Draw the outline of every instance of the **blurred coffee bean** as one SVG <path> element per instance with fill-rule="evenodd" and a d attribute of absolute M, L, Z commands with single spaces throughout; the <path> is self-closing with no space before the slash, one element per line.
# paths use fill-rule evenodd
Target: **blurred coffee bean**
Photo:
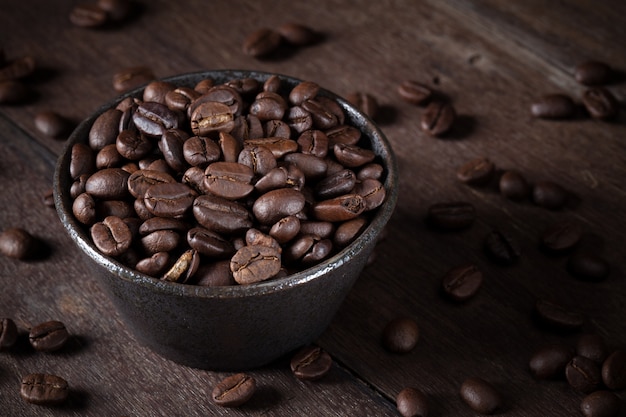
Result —
<path fill-rule="evenodd" d="M 463 401 L 473 410 L 482 414 L 492 414 L 502 406 L 502 399 L 500 394 L 492 384 L 481 378 L 476 377 L 472 377 L 465 380 L 462 384 L 460 390 L 460 395 Z"/>
<path fill-rule="evenodd" d="M 531 104 L 531 113 L 534 117 L 546 119 L 565 119 L 574 117 L 577 110 L 576 105 L 572 99 L 568 95 L 557 93 L 542 96 Z"/>
<path fill-rule="evenodd" d="M 390 352 L 403 354 L 412 351 L 417 344 L 420 334 L 418 324 L 414 319 L 407 317 L 401 317 L 389 321 L 383 330 L 381 340 L 384 347 Z"/>
<path fill-rule="evenodd" d="M 581 62 L 574 68 L 574 77 L 580 84 L 589 85 L 597 85 L 606 84 L 611 81 L 612 75 L 612 70 L 610 66 L 603 62 L 592 60 L 589 61 Z"/>
<path fill-rule="evenodd" d="M 290 367 L 293 374 L 300 380 L 316 380 L 326 375 L 332 367 L 332 358 L 326 351 L 316 346 L 308 346 L 299 350 L 292 358 L 290 362 Z"/>
<path fill-rule="evenodd" d="M 31 258 L 35 255 L 38 248 L 38 242 L 30 233 L 23 229 L 14 227 L 6 229 L 0 234 L 0 254 L 12 258 L 23 260 Z"/>
<path fill-rule="evenodd" d="M 396 407 L 401 416 L 406 417 L 429 417 L 429 404 L 428 397 L 423 392 L 416 388 L 408 387 L 401 390 L 396 397 Z"/>

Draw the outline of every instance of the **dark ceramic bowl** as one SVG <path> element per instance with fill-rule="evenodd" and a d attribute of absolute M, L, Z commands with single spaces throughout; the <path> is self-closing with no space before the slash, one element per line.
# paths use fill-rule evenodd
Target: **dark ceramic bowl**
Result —
<path fill-rule="evenodd" d="M 346 113 L 346 123 L 358 127 L 386 168 L 386 201 L 377 210 L 366 230 L 351 244 L 340 252 L 319 264 L 284 278 L 243 286 L 205 287 L 167 282 L 139 273 L 100 253 L 90 239 L 88 230 L 74 218 L 69 190 L 73 181 L 68 173 L 72 145 L 79 142 L 88 143 L 88 133 L 96 117 L 128 96 L 141 97 L 142 89 L 129 93 L 102 107 L 78 126 L 71 136 L 57 164 L 54 179 L 55 202 L 59 217 L 71 238 L 80 249 L 89 268 L 103 285 L 131 332 L 139 342 L 161 355 L 181 364 L 202 369 L 235 371 L 259 367 L 301 346 L 312 343 L 322 334 L 363 269 L 379 235 L 392 214 L 397 200 L 397 167 L 391 147 L 381 131 L 364 115 L 344 100 L 326 90 L 319 93 L 336 99 Z M 263 82 L 272 74 L 258 72 L 221 70 L 182 75 L 165 79 L 177 85 L 194 86 L 200 79 L 211 78 L 220 84 L 232 79 L 251 77 Z M 290 89 L 301 81 L 281 75 L 282 82 Z"/>

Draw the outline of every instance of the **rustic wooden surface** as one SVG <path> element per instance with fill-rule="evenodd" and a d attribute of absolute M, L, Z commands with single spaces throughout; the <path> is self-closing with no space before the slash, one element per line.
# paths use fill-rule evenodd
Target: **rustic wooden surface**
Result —
<path fill-rule="evenodd" d="M 0 5 L 1 46 L 9 59 L 28 54 L 36 58 L 39 70 L 28 82 L 39 95 L 24 106 L 0 106 L 0 229 L 19 225 L 46 242 L 49 250 L 41 259 L 25 262 L 0 258 L 0 316 L 14 318 L 22 329 L 51 318 L 65 321 L 74 336 L 67 347 L 57 354 L 37 354 L 24 344 L 0 355 L 0 414 L 8 416 L 104 416 L 308 415 L 395 416 L 395 396 L 404 386 L 417 386 L 429 395 L 433 416 L 475 416 L 459 398 L 458 389 L 465 378 L 478 375 L 494 383 L 506 400 L 501 416 L 577 416 L 582 395 L 572 391 L 564 381 L 534 381 L 527 369 L 530 353 L 543 342 L 560 340 L 573 344 L 578 334 L 563 336 L 539 329 L 530 318 L 536 297 L 552 299 L 583 313 L 588 319 L 583 331 L 600 333 L 611 347 L 626 347 L 624 260 L 626 193 L 626 78 L 609 87 L 622 103 L 621 117 L 611 123 L 583 119 L 556 122 L 531 119 L 528 104 L 543 93 L 566 92 L 578 99 L 584 90 L 572 77 L 573 66 L 586 59 L 604 60 L 625 73 L 626 2 L 575 0 L 565 2 L 481 0 L 343 2 L 332 0 L 318 2 L 192 1 L 145 1 L 138 17 L 115 28 L 91 30 L 71 26 L 67 17 L 75 1 L 7 0 Z M 377 97 L 385 112 L 379 121 L 397 153 L 400 172 L 400 199 L 375 263 L 366 269 L 318 344 L 331 353 L 336 365 L 321 382 L 296 381 L 288 369 L 288 357 L 252 372 L 261 388 L 250 404 L 236 410 L 216 407 L 208 399 L 213 385 L 226 374 L 180 367 L 137 345 L 94 278 L 90 276 L 53 211 L 40 201 L 50 186 L 55 161 L 64 141 L 47 138 L 34 129 L 33 117 L 38 111 L 52 109 L 77 122 L 116 95 L 110 79 L 117 70 L 134 65 L 147 65 L 160 77 L 205 69 L 233 68 L 272 71 L 314 81 L 340 94 L 363 90 Z M 490 189 L 468 187 L 454 178 L 457 166 L 475 156 L 489 156 L 500 169 L 519 169 L 532 181 L 551 179 L 573 192 L 575 203 L 555 213 L 524 202 L 509 202 Z M 601 283 L 580 282 L 565 272 L 565 258 L 547 258 L 537 248 L 538 235 L 552 221 L 564 218 L 579 222 L 587 232 L 583 243 L 599 250 L 612 266 L 610 277 Z M 448 139 L 429 138 L 419 130 L 420 108 L 401 102 L 394 88 L 404 79 L 423 81 L 451 99 L 461 116 L 457 129 Z M 326 35 L 324 41 L 276 59 L 258 60 L 241 53 L 242 40 L 252 30 L 291 21 L 305 23 Z M 72 388 L 69 404 L 58 409 L 25 404 L 19 397 L 19 380 L 30 372 L 52 372 L 67 378 Z M 444 271 L 462 262 L 474 262 L 486 273 L 483 288 L 469 303 L 457 305 L 444 301 L 437 292 Z M 462 233 L 439 234 L 425 227 L 424 216 L 430 203 L 463 199 L 476 205 L 479 220 Z M 405 355 L 388 354 L 380 345 L 380 332 L 387 322 L 397 316 L 414 317 L 422 334 L 415 350 Z M 511 233 L 523 247 L 521 260 L 512 267 L 495 266 L 484 257 L 481 247 L 485 236 L 495 226 Z"/>

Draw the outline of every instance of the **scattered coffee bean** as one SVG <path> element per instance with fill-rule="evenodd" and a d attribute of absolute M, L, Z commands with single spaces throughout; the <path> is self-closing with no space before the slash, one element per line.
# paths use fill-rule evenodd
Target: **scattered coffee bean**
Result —
<path fill-rule="evenodd" d="M 125 68 L 115 73 L 112 80 L 113 88 L 118 92 L 124 92 L 132 90 L 150 82 L 156 78 L 154 74 L 150 68 L 143 66 L 135 66 L 131 67 Z"/>
<path fill-rule="evenodd" d="M 399 392 L 396 398 L 396 407 L 401 416 L 406 417 L 428 417 L 429 413 L 429 404 L 428 397 L 423 392 L 416 388 L 408 387 Z"/>
<path fill-rule="evenodd" d="M 306 46 L 315 43 L 320 37 L 316 31 L 309 27 L 300 23 L 292 22 L 281 24 L 277 29 L 277 31 L 285 41 L 293 45 L 300 46 Z"/>
<path fill-rule="evenodd" d="M 566 267 L 569 273 L 576 278 L 587 281 L 597 282 L 606 279 L 610 272 L 610 267 L 608 262 L 600 256 L 590 252 L 576 252 L 569 257 Z"/>
<path fill-rule="evenodd" d="M 590 359 L 599 364 L 602 364 L 608 354 L 606 343 L 600 335 L 596 334 L 584 334 L 579 337 L 576 343 L 576 354 Z"/>
<path fill-rule="evenodd" d="M 559 210 L 566 205 L 568 198 L 568 193 L 562 186 L 550 181 L 542 181 L 534 184 L 532 192 L 533 202 L 537 205 L 552 210 Z"/>
<path fill-rule="evenodd" d="M 451 202 L 437 203 L 432 205 L 428 208 L 427 219 L 428 223 L 437 229 L 445 231 L 454 231 L 464 229 L 470 226 L 474 223 L 476 216 L 475 208 L 470 202 L 457 201 L 459 202 Z"/>
<path fill-rule="evenodd" d="M 54 194 L 52 189 L 49 189 L 43 194 L 42 199 L 43 204 L 47 207 L 49 207 L 54 208 L 55 206 L 54 198 Z"/>
<path fill-rule="evenodd" d="M 560 221 L 548 227 L 541 235 L 541 247 L 551 253 L 559 254 L 569 251 L 577 245 L 582 236 L 582 228 L 576 223 L 569 221 Z"/>
<path fill-rule="evenodd" d="M 563 378 L 566 365 L 570 362 L 574 355 L 571 349 L 565 345 L 560 343 L 555 343 L 542 346 L 534 352 L 529 361 L 529 367 L 533 376 L 538 379 L 548 379 Z"/>
<path fill-rule="evenodd" d="M 481 378 L 473 377 L 465 380 L 461 386 L 460 391 L 460 395 L 464 402 L 473 410 L 482 414 L 492 414 L 497 410 L 502 407 L 502 399 L 500 394 L 492 384 Z"/>
<path fill-rule="evenodd" d="M 542 299 L 538 299 L 535 304 L 535 313 L 538 319 L 544 324 L 557 330 L 571 331 L 580 329 L 584 323 L 584 316 L 577 312 L 572 311 L 556 303 Z"/>
<path fill-rule="evenodd" d="M 534 117 L 546 119 L 564 119 L 571 118 L 575 115 L 577 110 L 576 105 L 570 97 L 564 94 L 554 94 L 546 95 L 540 98 L 531 105 L 531 113 Z"/>
<path fill-rule="evenodd" d="M 65 326 L 62 322 L 53 320 L 41 323 L 32 328 L 29 333 L 29 339 L 30 343 L 37 351 L 50 352 L 58 350 L 62 348 L 69 338 L 69 334 Z"/>
<path fill-rule="evenodd" d="M 612 70 L 610 66 L 603 62 L 590 60 L 583 62 L 577 65 L 574 70 L 574 77 L 579 84 L 590 85 L 597 85 L 606 84 L 611 81 L 612 75 Z"/>
<path fill-rule="evenodd" d="M 243 43 L 243 52 L 247 55 L 254 57 L 261 57 L 266 56 L 276 51 L 282 42 L 282 37 L 280 33 L 270 28 L 261 28 L 250 33 L 245 39 Z"/>
<path fill-rule="evenodd" d="M 279 273 L 281 266 L 281 257 L 280 253 L 277 249 L 269 247 L 256 245 L 245 246 L 237 251 L 231 260 L 230 267 L 236 282 L 240 284 L 249 284 L 267 280 Z"/>
<path fill-rule="evenodd" d="M 619 414 L 621 406 L 621 401 L 618 396 L 611 392 L 607 391 L 596 391 L 586 396 L 581 402 L 580 407 L 582 414 L 586 417 L 615 417 Z"/>
<path fill-rule="evenodd" d="M 456 112 L 451 103 L 439 101 L 432 101 L 426 108 L 421 118 L 421 129 L 432 136 L 442 136 L 448 132 L 452 127 L 456 119 Z"/>
<path fill-rule="evenodd" d="M 66 380 L 56 375 L 35 373 L 27 375 L 21 380 L 20 394 L 23 400 L 29 403 L 44 406 L 49 406 L 60 405 L 66 401 L 70 390 Z"/>
<path fill-rule="evenodd" d="M 478 157 L 467 162 L 460 166 L 457 171 L 457 178 L 464 183 L 472 185 L 479 185 L 487 183 L 493 176 L 495 169 L 494 163 L 485 157 Z"/>
<path fill-rule="evenodd" d="M 70 22 L 79 27 L 90 28 L 95 28 L 103 26 L 107 21 L 107 12 L 104 10 L 95 3 L 89 3 L 85 2 L 75 5 L 69 15 Z"/>
<path fill-rule="evenodd" d="M 23 229 L 19 228 L 8 228 L 0 234 L 0 253 L 5 256 L 12 258 L 23 260 L 29 259 L 35 255 L 37 250 L 38 242 L 30 233 Z"/>
<path fill-rule="evenodd" d="M 442 288 L 445 295 L 450 298 L 456 301 L 463 301 L 467 300 L 475 295 L 481 286 L 483 281 L 483 275 L 476 265 L 469 264 L 450 269 L 444 276 L 442 282 Z"/>
<path fill-rule="evenodd" d="M 626 351 L 621 349 L 612 352 L 605 360 L 602 366 L 601 372 L 602 374 L 602 380 L 607 388 L 614 390 L 622 390 L 626 388 Z"/>
<path fill-rule="evenodd" d="M 332 358 L 327 352 L 320 348 L 315 346 L 310 346 L 308 347 L 304 347 L 293 356 L 290 363 L 291 370 L 298 379 L 305 380 L 315 380 L 322 377 L 328 373 L 332 366 Z"/>
<path fill-rule="evenodd" d="M 408 102 L 416 105 L 420 105 L 424 104 L 431 98 L 432 94 L 431 89 L 424 85 L 415 81 L 407 80 L 398 85 L 397 90 L 398 93 L 402 99 Z"/>
<path fill-rule="evenodd" d="M 374 120 L 378 114 L 379 108 L 377 99 L 372 95 L 368 93 L 362 92 L 353 92 L 346 96 L 347 101 L 349 102 L 359 109 L 368 116 Z"/>
<path fill-rule="evenodd" d="M 574 390 L 585 393 L 590 393 L 596 390 L 600 386 L 602 379 L 600 368 L 593 360 L 580 356 L 576 356 L 566 365 L 565 372 L 566 378 L 569 384 Z"/>
<path fill-rule="evenodd" d="M 53 138 L 59 138 L 68 132 L 69 126 L 69 121 L 64 117 L 53 111 L 42 111 L 37 113 L 34 120 L 36 128 L 44 135 Z"/>
<path fill-rule="evenodd" d="M 236 407 L 241 405 L 250 400 L 256 391 L 256 382 L 254 378 L 244 373 L 238 373 L 227 377 L 220 381 L 215 387 L 212 392 L 212 399 L 215 404 L 226 407 Z"/>
<path fill-rule="evenodd" d="M 410 352 L 417 344 L 419 337 L 419 327 L 414 319 L 406 317 L 401 317 L 389 321 L 383 330 L 382 337 L 382 343 L 385 348 L 391 352 L 401 354 Z"/>
<path fill-rule="evenodd" d="M 619 103 L 613 94 L 609 90 L 599 87 L 589 89 L 584 92 L 582 97 L 582 101 L 587 111 L 593 118 L 603 120 L 609 120 L 614 118 L 618 114 L 619 108 Z"/>
<path fill-rule="evenodd" d="M 0 351 L 11 348 L 17 341 L 18 331 L 17 327 L 15 323 L 12 319 L 8 318 L 2 318 L 0 321 Z"/>
<path fill-rule="evenodd" d="M 528 197 L 530 193 L 530 186 L 524 176 L 520 172 L 510 170 L 504 172 L 501 176 L 499 182 L 499 192 L 505 197 L 512 200 L 522 200 Z"/>
<path fill-rule="evenodd" d="M 495 262 L 504 265 L 511 265 L 517 261 L 521 255 L 521 249 L 515 240 L 507 234 L 499 230 L 494 230 L 486 236 L 484 243 L 484 249 L 487 255 Z"/>

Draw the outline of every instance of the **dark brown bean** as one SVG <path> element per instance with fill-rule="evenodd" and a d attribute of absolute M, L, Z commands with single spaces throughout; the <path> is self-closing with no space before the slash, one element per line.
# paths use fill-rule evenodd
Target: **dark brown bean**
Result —
<path fill-rule="evenodd" d="M 25 78 L 33 74 L 36 68 L 35 59 L 31 56 L 22 56 L 0 65 L 0 82 L 9 81 L 13 81 Z"/>
<path fill-rule="evenodd" d="M 293 356 L 290 362 L 290 366 L 291 370 L 296 377 L 301 380 L 316 380 L 321 378 L 327 374 L 332 367 L 332 358 L 327 352 L 320 348 L 315 346 L 309 346 L 301 349 Z"/>
<path fill-rule="evenodd" d="M 254 378 L 244 373 L 239 373 L 225 378 L 216 385 L 212 392 L 212 399 L 215 404 L 226 407 L 236 407 L 241 405 L 250 400 L 256 391 L 256 382 Z"/>
<path fill-rule="evenodd" d="M 471 264 L 469 265 L 464 265 L 452 268 L 446 272 L 442 280 L 442 288 L 445 295 L 450 298 L 456 301 L 464 301 L 470 299 L 477 293 L 481 286 L 483 281 L 483 275 L 476 265 Z"/>
<path fill-rule="evenodd" d="M 334 222 L 350 220 L 359 216 L 366 209 L 364 198 L 358 194 L 347 194 L 345 195 L 326 200 L 321 201 L 317 203 L 312 207 L 314 216 L 317 220 Z"/>
<path fill-rule="evenodd" d="M 193 214 L 198 223 L 203 226 L 218 233 L 223 233 L 228 234 L 242 231 L 253 226 L 251 215 L 245 207 L 237 202 L 228 200 L 220 197 L 209 195 L 203 195 L 196 198 L 193 204 Z"/>
<path fill-rule="evenodd" d="M 552 210 L 557 210 L 562 208 L 567 203 L 568 197 L 567 191 L 559 185 L 550 181 L 542 181 L 535 183 L 532 192 L 533 202 L 537 205 Z"/>
<path fill-rule="evenodd" d="M 257 245 L 245 246 L 238 250 L 231 259 L 230 266 L 234 278 L 237 283 L 244 285 L 264 281 L 273 277 L 280 271 L 281 265 L 281 257 L 280 253 L 277 249 L 265 246 Z"/>
<path fill-rule="evenodd" d="M 602 379 L 606 387 L 612 390 L 623 390 L 626 386 L 626 351 L 621 349 L 614 351 L 607 357 L 603 363 L 601 371 L 602 375 Z"/>
<path fill-rule="evenodd" d="M 421 117 L 421 129 L 432 136 L 442 136 L 450 131 L 456 119 L 456 111 L 451 103 L 439 101 L 432 101 L 427 107 Z"/>
<path fill-rule="evenodd" d="M 283 39 L 292 45 L 301 46 L 309 45 L 315 42 L 319 39 L 318 33 L 313 29 L 300 23 L 292 22 L 288 22 L 281 25 L 276 29 Z"/>
<path fill-rule="evenodd" d="M 595 362 L 588 358 L 580 356 L 575 356 L 567 365 L 565 371 L 566 378 L 569 384 L 574 390 L 588 394 L 596 390 L 600 386 L 602 379 L 600 368 Z"/>
<path fill-rule="evenodd" d="M 503 196 L 512 200 L 523 200 L 529 196 L 531 188 L 526 179 L 519 171 L 507 170 L 501 176 L 499 182 L 499 191 Z"/>
<path fill-rule="evenodd" d="M 295 86 L 290 92 L 288 97 L 289 101 L 292 105 L 300 105 L 306 100 L 312 99 L 316 97 L 321 87 L 318 84 L 311 81 L 302 81 Z"/>
<path fill-rule="evenodd" d="M 402 417 L 429 417 L 429 404 L 428 397 L 423 392 L 416 388 L 408 387 L 401 390 L 396 397 L 396 406 L 398 411 Z"/>
<path fill-rule="evenodd" d="M 484 249 L 487 255 L 495 262 L 505 265 L 510 265 L 516 262 L 521 255 L 521 250 L 517 242 L 509 235 L 499 230 L 494 230 L 486 236 L 484 243 Z"/>
<path fill-rule="evenodd" d="M 610 265 L 604 258 L 594 253 L 587 251 L 582 251 L 572 254 L 568 259 L 566 267 L 569 273 L 576 278 L 586 281 L 598 282 L 607 278 L 610 273 Z"/>
<path fill-rule="evenodd" d="M 283 188 L 269 191 L 260 196 L 253 204 L 252 210 L 256 219 L 263 224 L 270 225 L 275 223 L 281 219 L 281 218 L 297 214 L 304 208 L 305 202 L 305 198 L 301 191 L 290 188 Z"/>
<path fill-rule="evenodd" d="M 560 221 L 550 226 L 542 233 L 540 241 L 543 248 L 552 253 L 561 253 L 569 251 L 577 245 L 582 236 L 582 228 L 576 223 L 569 221 Z"/>
<path fill-rule="evenodd" d="M 581 402 L 580 407 L 582 414 L 586 417 L 614 417 L 618 416 L 621 406 L 621 401 L 619 397 L 613 393 L 608 391 L 596 391 L 586 396 Z"/>
<path fill-rule="evenodd" d="M 576 106 L 573 100 L 568 95 L 558 93 L 541 96 L 538 100 L 531 104 L 531 113 L 534 117 L 546 119 L 564 119 L 573 117 L 576 113 Z"/>
<path fill-rule="evenodd" d="M 87 193 L 82 193 L 74 199 L 72 207 L 72 211 L 77 220 L 83 224 L 87 225 L 91 225 L 95 222 L 97 218 L 96 203 L 93 197 Z"/>
<path fill-rule="evenodd" d="M 222 258 L 231 255 L 235 252 L 231 242 L 227 240 L 222 236 L 217 233 L 201 227 L 193 227 L 187 233 L 187 242 L 191 248 L 206 256 L 213 258 Z"/>
<path fill-rule="evenodd" d="M 537 349 L 532 355 L 529 361 L 529 365 L 530 371 L 535 378 L 540 379 L 548 379 L 563 378 L 566 365 L 570 362 L 574 355 L 571 349 L 562 343 L 553 343 L 544 345 Z"/>
<path fill-rule="evenodd" d="M 243 50 L 244 54 L 254 57 L 262 57 L 270 54 L 277 50 L 281 43 L 283 37 L 276 31 L 269 28 L 262 28 L 254 31 L 246 37 L 243 43 Z"/>
<path fill-rule="evenodd" d="M 615 118 L 619 110 L 619 102 L 609 90 L 599 87 L 589 89 L 584 92 L 582 97 L 582 101 L 587 111 L 593 118 L 603 120 L 609 120 Z"/>
<path fill-rule="evenodd" d="M 475 411 L 482 414 L 492 414 L 502 407 L 502 399 L 500 394 L 492 384 L 481 378 L 473 377 L 465 380 L 461 386 L 460 391 L 460 396 L 467 405 Z"/>
<path fill-rule="evenodd" d="M 236 200 L 244 197 L 248 195 L 255 189 L 251 182 L 255 172 L 246 165 L 236 162 L 223 162 L 219 161 L 210 164 L 205 171 L 205 184 L 208 190 L 216 196 L 232 200 Z"/>
<path fill-rule="evenodd" d="M 140 169 L 129 176 L 127 181 L 128 189 L 131 195 L 137 198 L 143 199 L 148 188 L 156 184 L 175 183 L 176 181 L 172 176 L 164 172 L 148 169 Z"/>
<path fill-rule="evenodd" d="M 41 323 L 30 329 L 29 336 L 29 342 L 37 351 L 50 352 L 61 349 L 66 343 L 69 337 L 69 334 L 65 326 L 62 322 L 53 320 Z"/>
<path fill-rule="evenodd" d="M 552 328 L 559 330 L 571 331 L 581 328 L 584 323 L 584 316 L 578 312 L 572 311 L 559 304 L 543 299 L 538 299 L 535 304 L 535 313 L 537 318 L 544 324 Z"/>
<path fill-rule="evenodd" d="M 22 260 L 26 260 L 35 256 L 37 251 L 38 243 L 36 238 L 32 236 L 29 232 L 21 228 L 12 227 L 4 230 L 0 235 L 0 254 L 12 258 Z"/>
<path fill-rule="evenodd" d="M 14 346 L 17 340 L 18 336 L 18 331 L 17 327 L 15 323 L 12 319 L 8 318 L 2 318 L 0 321 L 0 351 L 8 349 Z"/>
<path fill-rule="evenodd" d="M 117 136 L 115 144 L 117 150 L 124 158 L 135 161 L 139 160 L 147 156 L 153 149 L 153 141 L 144 135 L 132 130 L 122 130 Z"/>
<path fill-rule="evenodd" d="M 575 67 L 574 72 L 574 77 L 580 84 L 587 85 L 595 85 L 606 84 L 611 81 L 612 75 L 612 69 L 607 63 L 591 60 L 589 61 L 582 62 Z"/>
<path fill-rule="evenodd" d="M 576 351 L 577 355 L 588 358 L 601 365 L 609 353 L 603 337 L 598 334 L 583 334 L 576 340 Z"/>
<path fill-rule="evenodd" d="M 145 102 L 138 106 L 132 117 L 133 122 L 139 131 L 151 137 L 161 137 L 168 129 L 177 129 L 179 126 L 179 115 L 171 110 L 166 105 L 155 102 Z M 192 121 L 192 131 L 193 129 L 193 119 Z"/>
<path fill-rule="evenodd" d="M 163 274 L 166 270 L 170 260 L 170 255 L 166 252 L 156 252 L 150 258 L 145 258 L 137 262 L 135 269 L 140 272 L 153 277 L 157 277 Z"/>
<path fill-rule="evenodd" d="M 129 249 L 132 242 L 132 234 L 128 225 L 119 218 L 114 216 L 109 216 L 102 221 L 94 224 L 90 230 L 92 240 L 98 249 L 104 254 L 110 256 L 118 256 Z"/>
<path fill-rule="evenodd" d="M 120 121 L 123 113 L 119 110 L 114 108 L 107 110 L 97 117 L 90 129 L 89 136 L 89 145 L 93 150 L 97 151 L 109 144 L 115 143 L 119 130 Z"/>
<path fill-rule="evenodd" d="M 70 128 L 70 124 L 67 119 L 56 112 L 48 110 L 38 112 L 35 116 L 34 122 L 37 129 L 46 136 L 53 138 L 58 138 L 66 134 Z"/>
<path fill-rule="evenodd" d="M 150 68 L 143 66 L 135 66 L 122 69 L 114 74 L 112 83 L 114 89 L 118 92 L 124 92 L 132 90 L 150 82 L 156 78 L 154 74 Z"/>
<path fill-rule="evenodd" d="M 400 317 L 392 320 L 387 323 L 383 330 L 381 342 L 385 348 L 391 352 L 398 353 L 408 353 L 414 349 L 418 341 L 420 334 L 418 324 L 414 319 L 407 317 Z"/>
<path fill-rule="evenodd" d="M 397 87 L 397 91 L 401 98 L 406 101 L 413 104 L 417 105 L 421 105 L 427 102 L 431 98 L 432 94 L 431 89 L 424 85 L 415 81 L 409 80 L 403 82 Z"/>
<path fill-rule="evenodd" d="M 59 376 L 48 374 L 38 374 L 29 374 L 22 378 L 20 389 L 20 395 L 23 400 L 29 403 L 39 405 L 49 406 L 62 404 L 67 400 L 69 393 L 69 387 L 67 381 Z"/>
<path fill-rule="evenodd" d="M 452 202 L 436 203 L 428 207 L 427 218 L 427 222 L 437 229 L 444 231 L 454 231 L 464 229 L 470 226 L 474 223 L 476 216 L 475 208 L 470 202 L 457 201 L 459 202 Z"/>
<path fill-rule="evenodd" d="M 464 183 L 474 185 L 479 185 L 488 182 L 492 177 L 495 170 L 495 164 L 486 157 L 479 157 L 468 161 L 462 165 L 457 170 L 457 178 Z"/>

